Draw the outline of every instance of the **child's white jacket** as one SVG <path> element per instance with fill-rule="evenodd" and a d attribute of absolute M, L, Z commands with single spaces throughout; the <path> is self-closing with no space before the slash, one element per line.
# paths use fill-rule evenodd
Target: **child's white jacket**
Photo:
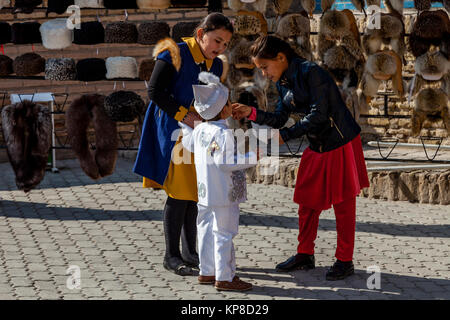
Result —
<path fill-rule="evenodd" d="M 198 195 L 198 204 L 205 206 L 228 206 L 247 201 L 246 176 L 243 170 L 257 165 L 257 156 L 255 152 L 250 152 L 246 154 L 237 153 L 236 143 L 234 138 L 233 131 L 227 127 L 225 120 L 216 121 L 204 122 L 198 125 L 193 129 L 183 123 L 179 123 L 182 130 L 182 143 L 185 148 L 194 154 L 195 164 L 197 177 Z"/>

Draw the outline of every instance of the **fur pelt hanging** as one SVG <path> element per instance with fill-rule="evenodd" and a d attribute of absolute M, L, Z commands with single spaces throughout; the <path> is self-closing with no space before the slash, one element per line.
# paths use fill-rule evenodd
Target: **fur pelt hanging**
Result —
<path fill-rule="evenodd" d="M 0 20 L 0 44 L 5 44 L 10 42 L 11 40 L 11 26 L 6 22 L 1 22 Z"/>
<path fill-rule="evenodd" d="M 51 115 L 48 108 L 24 99 L 25 101 L 4 107 L 1 113 L 3 134 L 7 149 L 8 156 L 16 177 L 16 184 L 19 189 L 28 192 L 39 184 L 42 180 L 45 174 L 48 156 L 51 146 Z"/>
<path fill-rule="evenodd" d="M 228 2 L 228 7 L 232 10 L 236 12 L 241 11 L 257 11 L 261 13 L 265 13 L 267 5 L 267 0 L 256 0 L 252 2 L 247 1 L 235 0 L 227 0 Z"/>
<path fill-rule="evenodd" d="M 312 60 L 312 55 L 310 39 L 310 22 L 309 18 L 301 14 L 289 14 L 280 19 L 277 25 L 276 35 L 290 44 L 293 49 L 295 50 L 298 55 L 308 60 Z"/>
<path fill-rule="evenodd" d="M 268 27 L 267 22 L 265 18 L 262 13 L 256 11 L 250 12 L 245 11 L 241 11 L 237 13 L 234 24 L 234 34 L 242 36 L 249 36 L 266 35 L 268 31 Z"/>
<path fill-rule="evenodd" d="M 303 8 L 307 13 L 310 18 L 314 17 L 313 16 L 313 13 L 315 9 L 316 5 L 316 1 L 314 0 L 300 0 L 300 2 Z"/>
<path fill-rule="evenodd" d="M 403 14 L 404 2 L 404 0 L 384 0 L 385 5 L 388 10 L 388 12 L 393 13 L 397 13 L 401 15 Z"/>
<path fill-rule="evenodd" d="M 278 16 L 280 16 L 286 13 L 289 9 L 293 1 L 294 0 L 269 0 L 269 4 L 271 4 L 274 11 Z M 303 1 L 305 0 L 301 0 Z"/>
<path fill-rule="evenodd" d="M 109 118 L 106 113 L 104 107 L 104 96 L 97 94 L 88 94 L 80 97 L 73 101 L 66 112 L 66 126 L 69 142 L 79 161 L 82 169 L 89 177 L 95 180 L 104 177 L 113 173 L 117 157 L 117 150 L 118 144 L 116 123 Z M 91 149 L 87 134 L 87 129 L 91 123 L 95 131 L 95 150 Z"/>
<path fill-rule="evenodd" d="M 6 76 L 11 74 L 12 72 L 13 74 L 13 60 L 9 57 L 5 55 L 0 55 L 0 76 Z"/>

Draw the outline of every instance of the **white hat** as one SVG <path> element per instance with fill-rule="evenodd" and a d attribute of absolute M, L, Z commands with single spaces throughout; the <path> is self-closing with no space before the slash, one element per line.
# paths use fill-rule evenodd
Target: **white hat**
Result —
<path fill-rule="evenodd" d="M 205 83 L 205 85 L 193 85 L 193 91 L 195 100 L 194 105 L 195 109 L 203 119 L 208 120 L 212 119 L 220 113 L 227 102 L 228 98 L 229 90 L 221 83 L 219 78 L 215 75 L 211 73 L 207 72 L 201 72 L 199 75 L 199 81 Z"/>

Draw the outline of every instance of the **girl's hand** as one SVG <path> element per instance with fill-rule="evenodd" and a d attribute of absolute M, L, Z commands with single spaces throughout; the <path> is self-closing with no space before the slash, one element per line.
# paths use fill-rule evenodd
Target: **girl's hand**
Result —
<path fill-rule="evenodd" d="M 233 119 L 237 120 L 241 120 L 243 118 L 250 116 L 252 109 L 251 107 L 240 103 L 235 103 L 233 104 L 232 105 L 232 115 Z"/>
<path fill-rule="evenodd" d="M 283 145 L 284 144 L 284 140 L 282 138 L 280 134 L 278 135 L 279 137 L 279 145 Z"/>
<path fill-rule="evenodd" d="M 192 128 L 194 128 L 196 121 L 198 124 L 199 120 L 201 122 L 202 120 L 199 115 L 193 112 L 188 112 L 184 118 L 182 122 L 183 123 L 187 125 Z"/>

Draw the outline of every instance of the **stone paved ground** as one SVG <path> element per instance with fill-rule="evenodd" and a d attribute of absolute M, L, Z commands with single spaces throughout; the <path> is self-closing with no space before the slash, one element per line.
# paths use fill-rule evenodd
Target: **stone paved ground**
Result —
<path fill-rule="evenodd" d="M 336 237 L 333 211 L 322 212 L 316 244 L 316 269 L 283 274 L 274 272 L 274 266 L 295 252 L 297 239 L 297 207 L 292 201 L 293 189 L 277 186 L 249 185 L 249 201 L 241 206 L 240 233 L 235 239 L 238 273 L 243 279 L 251 281 L 255 287 L 247 293 L 219 293 L 211 286 L 196 285 L 196 277 L 180 277 L 166 271 L 162 267 L 164 243 L 161 211 L 166 198 L 164 191 L 153 191 L 141 188 L 140 178 L 131 172 L 132 161 L 119 159 L 115 174 L 95 183 L 80 170 L 77 160 L 59 161 L 60 174 L 47 172 L 44 181 L 34 190 L 26 194 L 16 189 L 13 172 L 8 163 L 0 164 L 0 289 L 0 299 L 450 299 L 450 206 L 429 205 L 382 201 L 358 198 L 356 245 L 354 258 L 356 274 L 342 281 L 330 282 L 324 279 L 327 267 L 333 262 Z M 366 272 L 369 265 L 380 268 L 381 288 L 369 289 L 366 284 L 375 274 Z M 78 266 L 81 273 L 81 283 L 67 281 L 74 277 L 66 272 L 70 265 Z M 69 289 L 80 284 L 80 288 Z"/>

